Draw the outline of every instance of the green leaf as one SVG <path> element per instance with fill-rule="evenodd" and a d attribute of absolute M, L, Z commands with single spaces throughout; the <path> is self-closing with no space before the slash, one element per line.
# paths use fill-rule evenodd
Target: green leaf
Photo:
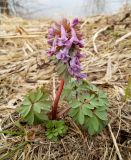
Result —
<path fill-rule="evenodd" d="M 79 102 L 75 100 L 76 101 L 72 101 L 70 104 L 71 108 L 76 108 L 80 107 L 81 103 L 82 102 Z"/>
<path fill-rule="evenodd" d="M 29 97 L 32 103 L 33 102 L 34 102 L 36 98 L 35 91 L 34 93 L 33 91 L 29 93 Z"/>
<path fill-rule="evenodd" d="M 37 119 L 41 121 L 47 121 L 48 120 L 48 116 L 44 113 L 43 112 L 39 113 L 35 112 L 35 114 L 34 114 Z"/>
<path fill-rule="evenodd" d="M 84 90 L 82 91 L 87 90 L 89 89 L 89 88 L 88 84 L 84 83 L 86 84 L 81 84 L 78 86 L 78 90 Z"/>
<path fill-rule="evenodd" d="M 92 135 L 96 134 L 96 132 L 92 126 L 91 125 L 90 123 L 89 126 L 87 128 L 90 135 Z"/>
<path fill-rule="evenodd" d="M 85 121 L 84 115 L 82 110 L 80 110 L 78 114 L 78 120 L 79 124 L 83 125 L 84 123 L 84 119 Z"/>
<path fill-rule="evenodd" d="M 46 100 L 50 99 L 49 94 L 48 93 L 44 93 L 44 94 L 39 100 L 40 102 L 44 102 Z"/>
<path fill-rule="evenodd" d="M 98 94 L 100 98 L 107 98 L 107 94 L 103 91 L 100 90 Z"/>
<path fill-rule="evenodd" d="M 80 97 L 81 101 L 88 100 L 90 99 L 90 95 L 88 94 L 81 94 Z"/>
<path fill-rule="evenodd" d="M 95 113 L 101 120 L 108 120 L 107 116 L 107 112 L 105 111 L 100 111 L 96 110 Z"/>
<path fill-rule="evenodd" d="M 107 121 L 104 121 L 99 119 L 99 132 L 101 132 L 103 128 L 107 125 Z"/>
<path fill-rule="evenodd" d="M 51 101 L 47 100 L 45 100 L 43 104 L 43 109 L 46 111 L 50 111 L 51 105 Z"/>
<path fill-rule="evenodd" d="M 28 105 L 24 106 L 26 105 L 21 105 L 19 112 L 21 115 L 22 113 L 23 118 L 24 116 L 25 118 L 30 111 L 31 107 L 31 105 Z"/>
<path fill-rule="evenodd" d="M 36 96 L 35 101 L 39 101 L 40 99 L 43 95 L 43 94 L 40 88 L 39 87 L 36 91 Z"/>
<path fill-rule="evenodd" d="M 79 109 L 80 108 L 71 108 L 68 114 L 69 114 L 70 117 L 73 117 L 78 113 Z"/>
<path fill-rule="evenodd" d="M 108 106 L 105 105 L 97 107 L 97 111 L 104 111 L 108 108 L 106 107 Z"/>
<path fill-rule="evenodd" d="M 99 122 L 97 118 L 98 117 L 92 116 L 94 117 L 89 118 L 88 122 L 90 126 L 91 125 L 96 132 L 99 130 Z"/>
<path fill-rule="evenodd" d="M 61 121 L 53 120 L 51 121 L 47 121 L 46 127 L 47 131 L 46 132 L 47 138 L 49 138 L 53 140 L 59 139 L 57 138 L 61 136 L 62 136 L 67 132 L 67 128 L 64 122 L 65 121 L 59 120 Z"/>
<path fill-rule="evenodd" d="M 64 89 L 62 92 L 62 99 L 66 100 L 69 99 L 70 101 L 71 97 L 71 89 Z"/>
<path fill-rule="evenodd" d="M 61 63 L 59 66 L 58 65 L 56 69 L 58 74 L 61 75 L 66 69 L 67 68 L 66 65 Z"/>
<path fill-rule="evenodd" d="M 53 134 L 49 134 L 47 137 L 49 138 L 47 139 L 52 139 L 53 138 Z"/>
<path fill-rule="evenodd" d="M 23 119 L 29 124 L 32 125 L 34 122 L 34 116 L 32 112 L 27 113 L 29 114 Z"/>
<path fill-rule="evenodd" d="M 25 105 L 31 105 L 31 102 L 28 97 L 25 97 L 24 102 L 23 100 L 23 105 L 27 106 Z"/>
<path fill-rule="evenodd" d="M 99 104 L 97 100 L 96 99 L 92 99 L 92 102 L 91 100 L 90 104 L 95 107 L 99 106 Z"/>
<path fill-rule="evenodd" d="M 98 105 L 100 106 L 107 105 L 107 99 L 99 99 Z"/>
<path fill-rule="evenodd" d="M 91 117 L 93 116 L 93 112 L 89 109 L 86 107 L 82 106 L 82 109 L 81 109 L 84 115 L 89 115 L 87 116 Z"/>
<path fill-rule="evenodd" d="M 94 109 L 94 106 L 90 104 L 86 103 L 88 104 L 83 104 L 83 107 L 89 109 Z"/>
<path fill-rule="evenodd" d="M 36 102 L 35 104 L 34 102 L 33 109 L 34 111 L 38 113 L 42 112 L 41 111 L 42 106 L 43 108 L 43 104 L 40 102 Z"/>
<path fill-rule="evenodd" d="M 98 90 L 98 89 L 95 85 L 91 85 L 91 90 L 97 92 Z"/>

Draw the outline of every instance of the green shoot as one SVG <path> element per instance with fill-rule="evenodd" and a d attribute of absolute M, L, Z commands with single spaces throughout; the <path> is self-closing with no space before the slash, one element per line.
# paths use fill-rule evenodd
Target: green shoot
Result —
<path fill-rule="evenodd" d="M 131 79 L 129 79 L 128 84 L 125 90 L 125 99 L 127 100 L 131 100 Z"/>
<path fill-rule="evenodd" d="M 67 130 L 67 126 L 66 126 L 64 121 L 60 120 L 59 121 L 55 120 L 50 121 L 52 120 L 48 121 L 46 125 L 47 132 L 46 130 L 46 135 L 49 140 L 56 140 L 60 137 L 62 137 L 66 134 Z"/>

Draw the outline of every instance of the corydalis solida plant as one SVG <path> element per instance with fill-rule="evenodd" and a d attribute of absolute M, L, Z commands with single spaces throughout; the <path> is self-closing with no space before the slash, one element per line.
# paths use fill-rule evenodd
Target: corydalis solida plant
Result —
<path fill-rule="evenodd" d="M 50 49 L 48 53 L 56 66 L 55 68 L 58 74 L 62 78 L 54 101 L 51 109 L 52 100 L 48 92 L 43 89 L 45 88 L 37 88 L 35 92 L 31 91 L 25 98 L 20 108 L 19 112 L 22 116 L 23 120 L 29 124 L 36 124 L 43 123 L 46 129 L 45 128 L 48 139 L 56 139 L 60 136 L 62 136 L 67 132 L 67 128 L 64 121 L 59 120 L 55 120 L 58 118 L 57 113 L 58 103 L 62 92 L 62 100 L 66 101 L 69 105 L 69 108 L 66 108 L 69 116 L 77 123 L 87 129 L 91 136 L 100 132 L 104 128 L 108 121 L 107 114 L 107 95 L 103 92 L 97 89 L 94 85 L 91 85 L 86 81 L 82 79 L 86 77 L 85 74 L 80 73 L 82 69 L 80 63 L 80 58 L 84 56 L 80 53 L 83 46 L 82 36 L 79 31 L 79 23 L 78 19 L 75 19 L 71 22 L 65 19 L 59 23 L 55 23 L 49 30 L 49 44 L 51 45 Z M 59 113 L 59 118 L 63 113 L 63 111 Z M 66 86 L 64 88 L 64 83 L 68 81 Z M 69 77 L 73 77 L 73 79 L 68 79 Z M 80 81 L 76 81 L 76 79 Z"/>
<path fill-rule="evenodd" d="M 57 69 L 58 73 L 62 79 L 55 99 L 54 104 L 52 111 L 52 118 L 56 120 L 57 108 L 59 100 L 64 84 L 65 79 L 67 79 L 67 77 L 73 77 L 77 79 L 77 80 L 81 79 L 86 78 L 86 75 L 82 73 L 81 72 L 82 68 L 80 64 L 80 58 L 81 58 L 85 55 L 81 54 L 81 48 L 84 48 L 82 36 L 80 32 L 80 29 L 78 25 L 79 24 L 79 20 L 76 18 L 71 22 L 66 19 L 64 19 L 59 23 L 54 23 L 51 28 L 49 28 L 48 40 L 48 44 L 51 46 L 48 52 L 48 55 L 51 56 L 55 56 L 55 57 L 57 60 Z"/>

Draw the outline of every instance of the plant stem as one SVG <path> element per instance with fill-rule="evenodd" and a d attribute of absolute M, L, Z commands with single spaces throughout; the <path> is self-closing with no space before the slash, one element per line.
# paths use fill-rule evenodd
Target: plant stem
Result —
<path fill-rule="evenodd" d="M 52 109 L 52 118 L 53 120 L 57 118 L 57 111 L 58 105 L 60 98 L 64 85 L 64 81 L 63 78 L 60 82 L 58 90 L 56 95 Z"/>

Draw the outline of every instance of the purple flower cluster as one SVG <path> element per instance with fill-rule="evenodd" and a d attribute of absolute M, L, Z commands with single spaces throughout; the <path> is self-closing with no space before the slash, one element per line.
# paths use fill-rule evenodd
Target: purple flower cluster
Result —
<path fill-rule="evenodd" d="M 78 79 L 81 79 L 86 77 L 86 75 L 82 73 L 81 72 L 82 68 L 80 64 L 80 58 L 84 56 L 80 53 L 80 49 L 83 48 L 83 42 L 82 37 L 80 33 L 79 28 L 77 25 L 79 24 L 79 22 L 77 18 L 76 18 L 71 22 L 66 19 L 64 19 L 59 23 L 60 24 L 56 23 L 50 28 L 49 29 L 48 39 L 48 43 L 51 47 L 49 51 L 48 50 L 48 55 L 51 56 L 55 55 L 57 59 L 62 61 L 66 66 L 67 64 L 68 73 L 69 71 L 70 75 Z"/>

